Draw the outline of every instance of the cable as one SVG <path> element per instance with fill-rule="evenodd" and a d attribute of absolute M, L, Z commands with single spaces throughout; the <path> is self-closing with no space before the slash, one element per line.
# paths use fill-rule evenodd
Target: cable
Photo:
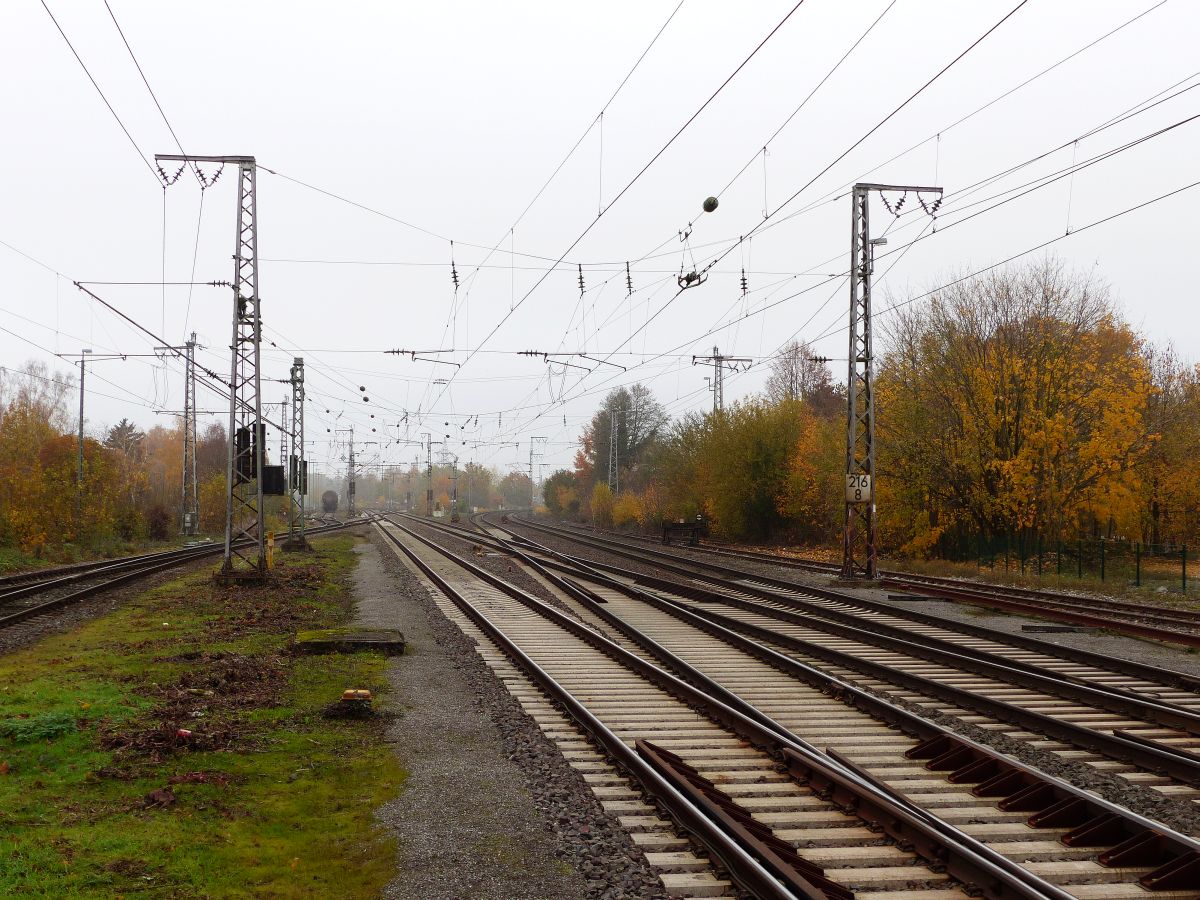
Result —
<path fill-rule="evenodd" d="M 141 150 L 90 72 L 46 3 L 46 0 L 40 0 L 44 8 L 61 35 L 87 76 L 135 150 L 158 183 L 160 180 L 159 175 Z"/>
<path fill-rule="evenodd" d="M 899 159 L 931 140 L 935 140 L 949 131 L 1088 50 L 1096 46 L 1165 4 L 1168 0 L 1160 0 L 1155 4 L 1031 76 L 1019 84 L 1007 90 L 951 123 L 941 127 L 937 131 L 884 161 L 875 165 L 841 186 L 831 195 L 779 219 L 760 230 L 765 231 L 779 224 L 841 198 L 853 184 L 866 178 L 873 173 Z M 732 243 L 736 246 L 743 238 L 738 236 L 696 245 L 696 249 Z M 750 163 L 757 157 L 757 151 Z"/>
<path fill-rule="evenodd" d="M 758 157 L 779 135 L 853 52 L 892 8 L 898 0 L 892 0 L 889 4 L 858 38 L 801 102 L 787 117 L 784 121 L 764 143 L 761 150 L 756 152 L 750 159 L 730 180 L 716 195 L 719 199 L 754 162 Z M 764 214 L 766 209 L 764 204 Z"/>
<path fill-rule="evenodd" d="M 891 111 L 837 157 L 827 165 L 787 199 L 768 214 L 743 237 L 739 239 L 738 244 L 757 233 L 766 222 L 777 213 L 792 202 L 813 184 L 913 101 L 917 97 L 966 56 L 1024 6 L 1030 1 L 1022 0 L 979 37 Z M 716 258 L 717 263 L 731 252 L 734 247 L 730 248 Z"/>
<path fill-rule="evenodd" d="M 783 26 L 805 1 L 799 0 L 768 34 L 651 158 L 581 232 L 555 262 L 555 266 L 559 265 L 593 228 L 607 211 L 613 207 L 640 179 L 680 136 Z M 539 287 L 549 275 L 549 271 L 541 276 L 522 298 L 485 337 L 476 348 L 469 352 L 461 365 L 466 366 L 478 350 L 484 346 Z M 455 378 L 451 375 L 441 394 L 433 401 L 435 405 Z"/>
<path fill-rule="evenodd" d="M 197 262 L 202 219 L 206 189 L 202 183 L 200 195 L 195 237 L 191 272 L 187 302 L 186 306 L 183 333 L 186 338 L 188 323 L 193 296 L 193 289 L 195 285 L 195 273 Z"/>
<path fill-rule="evenodd" d="M 139 74 L 175 143 L 181 155 L 187 155 L 166 115 L 126 37 L 113 12 L 108 0 L 104 0 L 105 6 Z"/>
<path fill-rule="evenodd" d="M 1067 234 L 1062 234 L 1012 255 L 1004 259 L 957 278 L 940 286 L 877 311 L 876 316 L 882 315 L 917 301 L 973 277 L 1009 263 L 1021 257 L 1041 250 L 1053 244 L 1129 214 L 1193 188 L 1200 186 L 1200 181 L 1196 181 L 1082 226 Z M 557 403 L 578 399 L 604 389 L 605 385 L 611 382 L 611 377 L 593 389 L 562 400 L 548 403 L 530 420 L 521 427 L 528 428 Z M 760 309 L 748 313 L 746 318 L 758 314 L 821 286 L 813 285 Z M 847 326 L 843 325 L 835 328 L 831 326 L 809 342 L 813 343 L 844 330 Z M 711 330 L 706 334 L 692 339 L 674 349 L 692 345 L 712 334 Z M 845 278 L 844 274 L 835 277 Z M 637 383 L 629 381 L 622 384 Z M 770 357 L 762 361 L 770 361 Z"/>

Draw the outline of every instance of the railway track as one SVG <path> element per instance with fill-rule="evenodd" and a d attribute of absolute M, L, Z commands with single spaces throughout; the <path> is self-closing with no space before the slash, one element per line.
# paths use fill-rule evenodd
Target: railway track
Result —
<path fill-rule="evenodd" d="M 733 582 L 688 566 L 668 564 L 646 550 L 604 546 L 605 552 L 644 561 L 635 572 L 591 556 L 585 562 L 627 582 L 649 587 L 673 604 L 685 607 L 714 626 L 735 630 L 862 686 L 990 730 L 1177 800 L 1200 800 L 1200 701 L 1194 676 L 1022 638 L 1016 647 L 1005 643 L 1011 636 L 993 631 L 986 643 L 975 639 L 979 629 L 964 635 L 956 624 L 925 615 L 918 623 L 902 617 L 910 613 L 879 603 L 862 605 L 847 595 L 792 585 L 784 587 L 744 578 Z M 571 534 L 571 540 L 590 547 L 593 539 Z M 523 521 L 519 527 L 545 529 Z"/>
<path fill-rule="evenodd" d="M 1105 629 L 1135 636 L 1200 648 L 1200 611 L 1065 593 L 1003 585 L 983 584 L 962 579 L 880 570 L 881 586 L 919 592 L 937 598 L 1070 624 Z M 696 546 L 679 549 L 713 557 L 747 561 L 810 573 L 837 576 L 840 572 L 840 565 L 747 549 L 718 546 L 705 542 Z M 614 540 L 658 543 L 649 538 L 606 532 Z"/>
<path fill-rule="evenodd" d="M 958 897 L 964 889 L 980 889 L 987 896 L 1145 897 L 1195 896 L 1200 880 L 1200 844 L 952 733 L 840 678 L 726 628 L 716 628 L 682 603 L 657 604 L 646 589 L 556 553 L 458 529 L 408 522 L 379 529 L 424 571 L 427 566 L 446 584 L 433 583 L 476 628 L 486 619 L 489 645 L 480 651 L 543 726 L 584 765 L 602 766 L 605 754 L 622 760 L 625 750 L 659 746 L 688 764 L 689 777 L 787 845 L 798 846 L 803 862 L 822 871 L 824 897 L 836 887 L 864 896 Z M 447 538 L 508 548 L 557 593 L 566 613 L 516 590 L 443 547 Z M 578 727 L 591 711 L 621 745 L 590 736 L 585 746 L 560 722 L 543 721 L 552 691 L 544 682 L 532 689 L 507 668 L 521 659 L 517 649 L 553 675 L 583 709 L 566 706 Z M 607 681 L 613 663 L 621 665 L 621 680 L 658 671 L 658 689 L 707 717 L 708 725 L 682 718 L 634 680 Z M 652 865 L 702 865 L 683 851 L 650 850 Z M 637 841 L 645 847 L 675 846 L 669 833 L 658 827 Z M 1129 847 L 1171 845 L 1170 857 L 1130 856 Z M 629 790 L 618 773 L 598 773 L 594 784 Z M 644 816 L 625 815 L 621 824 L 638 828 Z M 616 806 L 612 813 L 648 812 L 647 808 Z M 874 830 L 882 827 L 895 842 L 883 845 Z M 726 861 L 732 880 L 748 889 Z M 688 695 L 680 683 L 705 695 Z M 680 682 L 664 681 L 664 670 Z"/>
<path fill-rule="evenodd" d="M 10 576 L 0 581 L 0 630 L 52 614 L 62 608 L 148 576 L 222 553 L 224 544 L 212 543 L 207 545 L 75 565 Z M 343 523 L 306 529 L 308 534 L 316 535 L 351 526 L 364 523 Z"/>

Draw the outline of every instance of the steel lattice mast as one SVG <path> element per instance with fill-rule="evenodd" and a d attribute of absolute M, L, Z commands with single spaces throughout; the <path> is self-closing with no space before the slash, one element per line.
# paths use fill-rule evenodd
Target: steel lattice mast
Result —
<path fill-rule="evenodd" d="M 185 345 L 185 365 L 183 419 L 183 462 L 181 497 L 183 534 L 191 536 L 196 534 L 199 523 L 199 511 L 196 452 L 197 444 L 197 420 L 195 363 L 196 335 L 194 331 Z"/>
<path fill-rule="evenodd" d="M 721 355 L 718 347 L 714 345 L 712 355 L 703 357 L 693 355 L 692 360 L 693 365 L 703 362 L 711 362 L 713 366 L 713 372 L 711 388 L 713 395 L 713 414 L 722 412 L 724 408 L 724 373 L 726 369 L 736 370 L 739 365 L 749 366 L 754 361 L 750 358 Z"/>
<path fill-rule="evenodd" d="M 260 581 L 267 576 L 262 478 L 265 430 L 262 420 L 260 361 L 261 324 L 258 273 L 256 189 L 256 162 L 253 156 L 212 156 L 160 154 L 155 160 L 191 163 L 207 162 L 238 167 L 238 198 L 235 234 L 229 418 L 226 493 L 226 519 L 224 557 L 219 575 L 222 579 Z"/>
<path fill-rule="evenodd" d="M 307 473 L 304 446 L 304 403 L 305 399 L 304 376 L 304 359 L 296 356 L 290 372 L 291 401 L 292 455 L 287 462 L 288 472 L 289 535 L 287 545 L 294 549 L 307 549 L 305 532 L 304 499 L 307 493 Z"/>
<path fill-rule="evenodd" d="M 877 575 L 877 533 L 875 487 L 875 422 L 871 285 L 873 270 L 874 245 L 886 243 L 883 239 L 871 240 L 869 221 L 871 192 L 929 193 L 942 194 L 942 188 L 858 183 L 852 193 L 848 375 L 847 386 L 847 429 L 844 543 L 841 577 L 875 579 Z M 891 210 L 897 215 L 902 199 Z"/>

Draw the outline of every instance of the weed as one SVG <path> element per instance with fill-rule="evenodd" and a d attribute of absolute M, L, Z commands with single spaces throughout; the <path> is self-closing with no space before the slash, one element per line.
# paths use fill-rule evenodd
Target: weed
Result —
<path fill-rule="evenodd" d="M 285 556 L 275 584 L 267 588 L 227 590 L 212 583 L 210 571 L 197 572 L 148 591 L 109 614 L 0 659 L 0 896 L 243 897 L 376 897 L 394 873 L 394 847 L 373 819 L 374 810 L 395 795 L 404 779 L 379 722 L 328 721 L 319 713 L 347 684 L 385 693 L 385 659 L 371 655 L 296 658 L 286 652 L 295 629 L 341 625 L 350 607 L 348 576 L 354 564 L 353 538 L 340 536 L 313 541 L 318 550 L 294 565 Z"/>
<path fill-rule="evenodd" d="M 0 720 L 0 736 L 8 739 L 15 744 L 26 744 L 34 742 L 51 740 L 76 730 L 76 718 L 73 713 L 63 712 L 51 712 L 33 716 Z"/>

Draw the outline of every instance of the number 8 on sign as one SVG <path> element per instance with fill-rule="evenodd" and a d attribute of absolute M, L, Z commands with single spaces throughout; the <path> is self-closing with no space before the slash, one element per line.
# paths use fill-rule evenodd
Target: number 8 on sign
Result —
<path fill-rule="evenodd" d="M 871 501 L 871 476 L 864 474 L 847 474 L 846 479 L 846 503 L 867 503 Z"/>

